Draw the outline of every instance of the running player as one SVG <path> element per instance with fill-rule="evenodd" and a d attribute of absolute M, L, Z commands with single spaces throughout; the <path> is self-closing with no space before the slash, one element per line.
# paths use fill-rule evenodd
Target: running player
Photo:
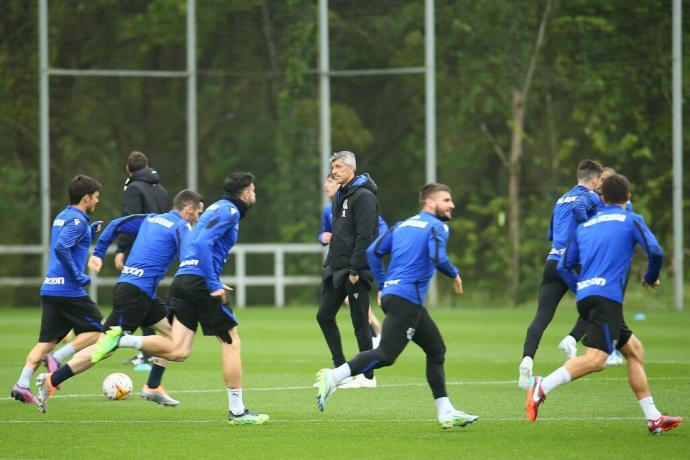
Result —
<path fill-rule="evenodd" d="M 195 224 L 201 205 L 201 196 L 192 190 L 183 190 L 173 198 L 173 210 L 162 214 L 134 214 L 122 217 L 111 222 L 100 237 L 88 265 L 97 273 L 102 269 L 102 260 L 108 248 L 119 234 L 127 234 L 137 236 L 115 287 L 113 298 L 113 309 L 105 323 L 105 328 L 118 326 L 129 334 L 140 327 L 152 327 L 170 338 L 172 331 L 168 316 L 168 307 L 156 296 L 156 289 L 179 252 L 181 244 L 191 230 L 191 224 Z M 37 379 L 39 412 L 47 412 L 47 401 L 58 386 L 75 375 L 84 372 L 93 366 L 91 359 L 94 349 L 93 345 L 78 352 L 70 362 L 53 372 L 41 374 Z M 180 403 L 168 395 L 160 384 L 167 362 L 159 359 L 153 364 L 148 381 L 141 394 L 144 399 L 168 406 L 175 406 Z"/>
<path fill-rule="evenodd" d="M 538 297 L 538 307 L 535 316 L 527 330 L 523 348 L 523 358 L 519 366 L 519 377 L 518 384 L 520 388 L 527 388 L 533 371 L 533 360 L 542 337 L 545 330 L 552 320 L 559 303 L 568 290 L 568 286 L 559 275 L 556 269 L 557 264 L 561 257 L 567 242 L 578 224 L 584 222 L 596 213 L 600 200 L 599 196 L 594 190 L 598 185 L 598 181 L 602 171 L 602 165 L 592 160 L 582 160 L 577 167 L 577 176 L 578 184 L 559 198 L 555 203 L 547 235 L 552 244 L 552 248 L 547 257 Z M 580 323 L 575 327 L 580 329 L 584 326 Z"/>
<path fill-rule="evenodd" d="M 242 382 L 242 368 L 238 322 L 228 302 L 226 294 L 227 287 L 221 282 L 220 277 L 229 252 L 237 240 L 240 223 L 256 200 L 254 177 L 251 173 L 239 172 L 229 175 L 224 184 L 225 196 L 208 207 L 182 247 L 179 267 L 170 289 L 169 306 L 174 316 L 172 327 L 172 337 L 123 335 L 123 329 L 118 326 L 112 327 L 99 341 L 92 355 L 92 362 L 98 362 L 117 347 L 139 349 L 151 355 L 174 361 L 184 361 L 191 353 L 197 328 L 201 323 L 203 334 L 216 337 L 221 348 L 222 358 L 222 372 L 227 390 L 229 406 L 228 420 L 231 425 L 264 424 L 270 419 L 268 415 L 255 413 L 246 408 L 243 401 Z"/>
<path fill-rule="evenodd" d="M 62 339 L 73 329 L 76 335 L 72 341 L 60 349 L 60 355 L 45 363 L 51 371 L 57 368 L 58 361 L 96 342 L 102 329 L 101 322 L 102 316 L 99 310 L 84 289 L 91 281 L 89 276 L 84 273 L 90 244 L 93 236 L 100 228 L 100 222 L 90 223 L 89 214 L 93 213 L 99 201 L 101 188 L 101 184 L 93 178 L 83 175 L 79 175 L 71 180 L 68 191 L 70 204 L 55 217 L 52 228 L 48 271 L 40 290 L 42 309 L 41 327 L 38 342 L 27 356 L 24 367 L 18 380 L 11 392 L 11 396 L 18 401 L 34 404 L 38 401 L 29 389 L 31 377 L 36 369 Z"/>
<path fill-rule="evenodd" d="M 624 288 L 635 247 L 638 243 L 648 256 L 648 267 L 643 279 L 643 287 L 657 288 L 659 284 L 659 274 L 664 255 L 661 247 L 641 216 L 625 210 L 630 195 L 628 180 L 623 176 L 615 174 L 605 180 L 602 187 L 603 197 L 607 206 L 594 217 L 578 227 L 575 235 L 568 244 L 562 259 L 558 262 L 558 270 L 562 277 L 576 293 L 577 307 L 581 319 L 586 322 L 586 333 L 583 342 L 587 349 L 584 355 L 568 361 L 562 366 L 544 378 L 536 376 L 527 393 L 526 412 L 529 420 L 536 421 L 539 407 L 545 399 L 547 394 L 559 386 L 603 369 L 608 356 L 616 349 L 621 351 L 628 363 L 628 382 L 636 397 L 647 421 L 648 431 L 655 435 L 673 429 L 682 423 L 682 418 L 663 415 L 656 407 L 650 392 L 643 361 L 644 349 L 642 344 L 625 323 L 623 311 Z M 580 265 L 579 273 L 574 270 Z"/>
<path fill-rule="evenodd" d="M 421 212 L 394 226 L 381 236 L 367 250 L 369 263 L 378 285 L 382 292 L 382 307 L 386 315 L 383 324 L 382 340 L 378 348 L 360 353 L 350 361 L 334 369 L 321 369 L 318 374 L 317 406 L 323 412 L 328 397 L 336 391 L 338 383 L 348 377 L 371 370 L 392 365 L 410 341 L 415 343 L 426 353 L 426 376 L 436 404 L 438 420 L 442 428 L 447 429 L 457 426 L 463 427 L 476 421 L 479 417 L 455 409 L 447 395 L 445 380 L 444 363 L 446 347 L 438 328 L 423 305 L 429 283 L 436 270 L 454 280 L 454 292 L 459 295 L 463 293 L 462 280 L 457 269 L 448 259 L 446 252 L 449 229 L 445 222 L 451 219 L 454 206 L 449 187 L 443 184 L 431 183 L 423 187 L 420 194 Z M 382 259 L 387 254 L 391 255 L 387 273 L 384 272 Z"/>

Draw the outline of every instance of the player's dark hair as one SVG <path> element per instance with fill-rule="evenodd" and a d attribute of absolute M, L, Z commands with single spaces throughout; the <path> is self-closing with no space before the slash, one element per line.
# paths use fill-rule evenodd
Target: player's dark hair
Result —
<path fill-rule="evenodd" d="M 89 176 L 83 175 L 77 175 L 71 180 L 68 190 L 70 204 L 78 204 L 84 196 L 91 195 L 96 192 L 100 192 L 102 188 L 101 184 L 95 179 Z"/>
<path fill-rule="evenodd" d="M 134 173 L 134 172 L 148 167 L 148 159 L 145 154 L 137 151 L 130 152 L 127 162 L 127 167 L 130 173 Z"/>
<path fill-rule="evenodd" d="M 577 168 L 577 179 L 586 182 L 590 182 L 600 176 L 603 171 L 603 168 L 601 164 L 593 160 L 585 159 L 580 162 Z"/>
<path fill-rule="evenodd" d="M 446 192 L 451 193 L 451 189 L 447 185 L 439 183 L 429 183 L 424 185 L 420 191 L 420 203 L 424 204 L 426 199 L 436 193 L 442 191 Z"/>
<path fill-rule="evenodd" d="M 202 201 L 202 198 L 200 194 L 192 190 L 188 189 L 184 189 L 177 193 L 173 199 L 173 209 L 180 211 L 189 205 L 192 205 L 195 209 L 199 207 Z"/>
<path fill-rule="evenodd" d="M 231 197 L 237 197 L 248 187 L 253 183 L 255 179 L 253 174 L 246 172 L 235 172 L 228 176 L 225 180 L 223 188 L 227 195 Z"/>
<path fill-rule="evenodd" d="M 618 174 L 614 174 L 604 179 L 601 189 L 604 200 L 607 204 L 624 204 L 628 201 L 628 197 L 630 189 L 630 185 L 628 180 L 625 176 Z"/>

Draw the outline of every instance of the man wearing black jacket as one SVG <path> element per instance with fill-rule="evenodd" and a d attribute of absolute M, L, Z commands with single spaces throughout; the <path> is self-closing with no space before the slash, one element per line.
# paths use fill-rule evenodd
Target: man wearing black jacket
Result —
<path fill-rule="evenodd" d="M 160 177 L 157 171 L 149 167 L 148 160 L 145 154 L 134 150 L 128 157 L 126 168 L 128 176 L 124 188 L 122 211 L 123 216 L 134 214 L 163 213 L 170 209 L 170 199 L 167 191 L 160 182 Z M 134 241 L 134 235 L 127 235 L 123 234 L 118 237 L 116 254 L 114 261 L 116 267 L 120 272 Z"/>
<path fill-rule="evenodd" d="M 129 156 L 126 165 L 126 171 L 129 176 L 125 182 L 124 189 L 122 211 L 123 216 L 134 214 L 146 214 L 151 213 L 160 214 L 166 212 L 170 209 L 170 199 L 167 191 L 160 182 L 160 177 L 157 171 L 149 167 L 148 159 L 145 154 L 134 150 Z M 122 233 L 117 240 L 117 246 L 114 263 L 117 270 L 122 271 L 126 259 L 134 242 L 136 235 Z M 142 353 L 140 353 L 122 364 L 134 364 L 135 370 L 146 371 L 151 370 L 148 361 L 150 357 Z M 155 333 L 152 328 L 142 328 L 143 335 L 151 335 Z"/>
<path fill-rule="evenodd" d="M 348 151 L 335 152 L 331 157 L 331 172 L 335 180 L 340 186 L 333 200 L 332 213 L 333 228 L 328 254 L 324 263 L 321 297 L 317 318 L 331 353 L 334 367 L 338 367 L 346 362 L 343 351 L 340 333 L 336 321 L 336 315 L 346 296 L 349 301 L 352 322 L 360 352 L 372 349 L 372 337 L 368 324 L 369 294 L 371 287 L 371 278 L 366 253 L 368 247 L 378 235 L 379 206 L 376 198 L 377 186 L 368 174 L 356 175 L 356 162 L 355 155 Z M 375 387 L 376 383 L 372 372 L 367 372 L 361 380 L 361 387 Z"/>

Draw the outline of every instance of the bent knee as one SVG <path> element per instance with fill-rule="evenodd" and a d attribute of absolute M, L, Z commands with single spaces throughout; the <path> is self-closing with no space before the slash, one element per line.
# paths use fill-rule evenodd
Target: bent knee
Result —
<path fill-rule="evenodd" d="M 316 316 L 316 320 L 321 324 L 325 323 L 334 322 L 335 320 L 335 316 L 327 312 L 319 311 Z"/>
<path fill-rule="evenodd" d="M 605 368 L 608 355 L 602 353 L 601 356 L 594 357 L 588 360 L 587 364 L 588 364 L 590 372 L 600 372 Z"/>
<path fill-rule="evenodd" d="M 445 346 L 439 346 L 427 351 L 426 356 L 427 361 L 438 364 L 443 364 L 445 360 L 446 348 Z"/>
<path fill-rule="evenodd" d="M 170 355 L 166 358 L 170 361 L 179 362 L 183 362 L 188 358 L 190 354 L 190 350 L 177 350 Z"/>

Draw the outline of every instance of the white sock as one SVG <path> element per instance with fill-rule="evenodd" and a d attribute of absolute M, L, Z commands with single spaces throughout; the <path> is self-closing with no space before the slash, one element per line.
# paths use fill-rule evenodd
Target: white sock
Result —
<path fill-rule="evenodd" d="M 75 353 L 75 349 L 70 342 L 52 354 L 55 359 L 59 363 L 63 363 L 64 361 Z"/>
<path fill-rule="evenodd" d="M 643 398 L 638 401 L 642 410 L 643 410 L 645 416 L 647 420 L 654 420 L 658 419 L 662 415 L 656 407 L 652 395 L 647 397 Z"/>
<path fill-rule="evenodd" d="M 124 335 L 120 338 L 118 346 L 121 348 L 134 348 L 139 350 L 142 348 L 143 342 L 144 337 L 136 335 Z"/>
<path fill-rule="evenodd" d="M 555 371 L 547 376 L 542 381 L 541 388 L 545 395 L 560 385 L 565 384 L 571 381 L 571 377 L 567 370 L 562 366 Z"/>
<path fill-rule="evenodd" d="M 345 363 L 332 371 L 333 380 L 336 385 L 346 378 L 351 376 L 351 370 L 349 364 Z"/>
<path fill-rule="evenodd" d="M 454 408 L 450 401 L 448 397 L 441 397 L 434 400 L 437 408 L 438 415 L 440 416 L 454 410 Z"/>
<path fill-rule="evenodd" d="M 229 409 L 231 413 L 237 416 L 244 414 L 245 409 L 242 396 L 242 390 L 240 387 L 239 389 L 227 388 L 227 392 L 229 401 Z"/>
<path fill-rule="evenodd" d="M 23 367 L 22 371 L 16 385 L 25 388 L 30 388 L 30 382 L 34 371 L 32 368 L 28 367 Z"/>

